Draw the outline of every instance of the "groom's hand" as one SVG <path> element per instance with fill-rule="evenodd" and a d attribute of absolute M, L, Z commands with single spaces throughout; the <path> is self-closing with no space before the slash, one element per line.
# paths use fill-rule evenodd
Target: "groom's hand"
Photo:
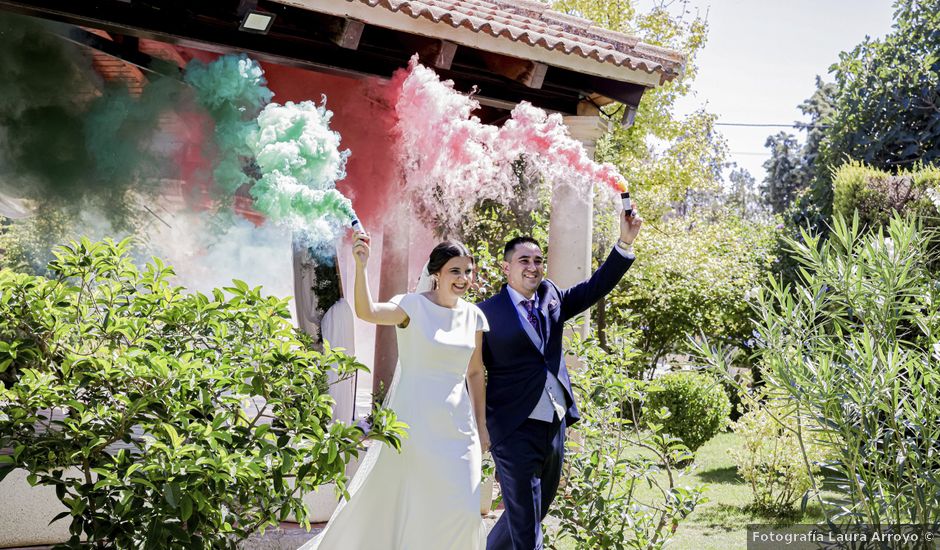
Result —
<path fill-rule="evenodd" d="M 628 216 L 621 208 L 620 221 L 620 241 L 628 246 L 633 244 L 639 233 L 644 220 L 638 215 L 637 206 L 635 201 L 631 201 L 632 205 L 632 213 Z"/>

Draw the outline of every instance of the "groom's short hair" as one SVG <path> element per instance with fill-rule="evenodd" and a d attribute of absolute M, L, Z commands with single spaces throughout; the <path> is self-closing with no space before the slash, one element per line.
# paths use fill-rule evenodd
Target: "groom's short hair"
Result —
<path fill-rule="evenodd" d="M 530 236 L 520 236 L 512 239 L 507 242 L 504 247 L 503 256 L 504 261 L 510 261 L 513 252 L 517 245 L 524 243 L 530 243 L 536 246 L 541 250 L 541 246 L 539 242 Z"/>

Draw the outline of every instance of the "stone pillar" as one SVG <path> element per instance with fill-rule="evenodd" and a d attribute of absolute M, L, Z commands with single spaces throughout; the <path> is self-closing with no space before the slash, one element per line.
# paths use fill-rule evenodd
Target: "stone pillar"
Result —
<path fill-rule="evenodd" d="M 593 192 L 584 196 L 573 186 L 557 182 L 553 191 L 549 230 L 548 277 L 562 288 L 567 288 L 589 277 L 591 273 L 593 209 Z M 597 142 L 608 130 L 608 123 L 595 114 L 585 116 L 568 116 L 563 118 L 570 131 L 571 136 L 582 142 L 589 155 L 593 157 Z M 589 312 L 584 312 L 584 322 L 580 331 L 583 336 L 587 336 L 589 329 Z"/>
<path fill-rule="evenodd" d="M 379 286 L 377 302 L 386 302 L 394 296 L 407 292 L 409 280 L 409 247 L 411 239 L 410 230 L 410 217 L 406 215 L 397 216 L 392 215 L 383 229 L 382 236 L 381 259 L 379 266 Z M 392 380 L 398 356 L 395 326 L 376 326 L 375 351 L 373 366 L 373 396 L 384 396 Z"/>

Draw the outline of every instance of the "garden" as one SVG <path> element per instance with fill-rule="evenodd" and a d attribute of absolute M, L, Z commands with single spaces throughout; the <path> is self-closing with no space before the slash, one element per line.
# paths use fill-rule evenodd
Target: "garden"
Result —
<path fill-rule="evenodd" d="M 599 0 L 557 0 L 554 8 L 582 14 L 611 29 L 640 33 L 646 42 L 682 51 L 691 60 L 686 75 L 645 95 L 631 127 L 615 125 L 599 143 L 596 156 L 621 169 L 648 222 L 635 246 L 637 261 L 615 290 L 590 310 L 588 333 L 572 332 L 566 347 L 582 419 L 569 438 L 561 488 L 545 523 L 547 549 L 745 548 L 748 525 L 821 525 L 831 532 L 940 531 L 940 107 L 940 1 L 897 0 L 892 33 L 846 52 L 802 108 L 810 120 L 804 142 L 789 134 L 768 137 L 767 178 L 761 182 L 727 162 L 727 149 L 706 110 L 680 117 L 675 102 L 694 91 L 695 57 L 706 44 L 707 23 L 660 7 L 647 12 Z M 50 215 L 0 223 L 0 445 L 0 480 L 17 468 L 27 471 L 29 484 L 53 487 L 72 536 L 66 548 L 230 548 L 289 517 L 309 526 L 303 495 L 329 483 L 346 490 L 346 465 L 363 451 L 366 439 L 395 449 L 408 432 L 392 411 L 376 405 L 368 425 L 332 422 L 328 378 L 343 380 L 366 368 L 355 357 L 313 339 L 292 325 L 289 299 L 237 280 L 206 293 L 191 292 L 174 282 L 174 267 L 142 253 L 146 242 L 68 238 L 65 220 Z M 522 158 L 516 166 L 512 202 L 481 200 L 449 235 L 466 241 L 476 260 L 475 300 L 489 296 L 503 283 L 498 261 L 506 239 L 525 234 L 548 243 L 551 200 L 547 186 Z M 597 268 L 614 246 L 617 220 L 608 195 L 595 193 L 592 262 Z M 924 541 L 869 547 L 932 548 Z M 603 106 L 604 116 L 617 117 L 620 104 Z"/>

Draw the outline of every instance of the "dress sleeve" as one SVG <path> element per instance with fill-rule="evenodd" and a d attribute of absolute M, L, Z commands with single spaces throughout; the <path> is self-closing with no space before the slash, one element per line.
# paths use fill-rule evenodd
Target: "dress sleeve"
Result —
<path fill-rule="evenodd" d="M 400 294 L 394 296 L 388 300 L 388 302 L 396 305 L 404 311 L 408 317 L 405 322 L 398 326 L 401 328 L 406 328 L 410 322 L 410 319 L 413 318 L 413 310 L 415 307 L 412 294 Z"/>
<path fill-rule="evenodd" d="M 473 306 L 473 310 L 476 318 L 476 331 L 489 332 L 489 325 L 486 317 L 484 313 L 477 306 Z"/>

